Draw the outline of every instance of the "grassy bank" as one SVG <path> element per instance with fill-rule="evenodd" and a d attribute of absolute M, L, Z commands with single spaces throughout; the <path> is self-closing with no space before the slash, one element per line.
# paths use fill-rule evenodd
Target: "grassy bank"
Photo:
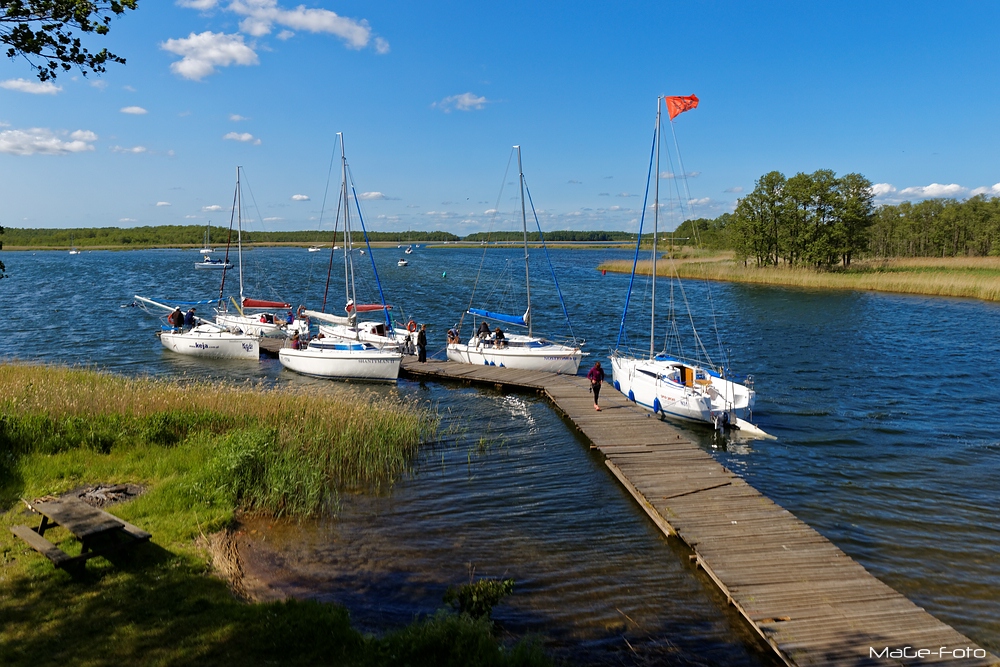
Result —
<path fill-rule="evenodd" d="M 747 283 L 829 289 L 845 289 L 973 298 L 991 301 L 1000 301 L 1000 257 L 953 258 L 917 258 L 856 262 L 848 269 L 817 270 L 809 268 L 770 267 L 758 268 L 733 261 L 731 254 L 698 255 L 690 254 L 671 261 L 657 261 L 657 275 L 665 276 L 675 272 L 681 277 Z M 632 271 L 632 261 L 613 261 L 600 264 L 597 269 L 625 273 Z M 651 274 L 651 261 L 645 260 L 638 263 L 637 272 L 645 275 Z"/>
<path fill-rule="evenodd" d="M 364 396 L 317 394 L 210 383 L 187 383 L 122 378 L 85 370 L 23 365 L 0 365 L 0 644 L 0 665 L 210 664 L 536 664 L 544 661 L 538 649 L 526 644 L 504 649 L 493 637 L 490 621 L 447 612 L 378 638 L 353 631 L 345 609 L 309 602 L 254 604 L 237 601 L 227 583 L 213 574 L 205 536 L 232 525 L 238 511 L 297 517 L 329 511 L 344 494 L 385 487 L 404 473 L 419 445 L 433 434 L 436 424 L 432 415 L 410 403 L 375 403 Z M 85 575 L 73 579 L 9 533 L 10 525 L 37 525 L 38 518 L 28 514 L 21 501 L 99 484 L 135 484 L 145 491 L 135 499 L 107 510 L 152 533 L 152 541 L 125 554 L 89 560 Z M 79 544 L 61 528 L 45 534 L 70 554 L 79 552 Z"/>

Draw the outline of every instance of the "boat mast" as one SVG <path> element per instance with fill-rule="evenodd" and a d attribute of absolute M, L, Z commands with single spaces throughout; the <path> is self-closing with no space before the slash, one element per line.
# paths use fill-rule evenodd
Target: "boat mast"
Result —
<path fill-rule="evenodd" d="M 654 208 L 654 219 L 652 253 L 651 325 L 650 330 L 650 358 L 655 357 L 655 330 L 656 324 L 655 317 L 656 279 L 657 239 L 659 204 L 658 198 L 660 153 L 660 124 L 661 114 L 660 97 L 658 97 L 655 130 L 656 155 L 655 159 Z"/>
<path fill-rule="evenodd" d="M 525 192 L 524 179 L 521 158 L 520 145 L 513 146 L 517 150 L 522 216 L 522 224 L 524 244 L 524 256 L 525 266 L 527 306 L 528 326 L 528 336 L 532 337 L 532 316 L 530 300 L 530 288 L 529 265 L 528 243 L 526 225 Z"/>
<path fill-rule="evenodd" d="M 345 303 L 351 302 L 350 285 L 350 272 L 349 268 L 351 247 L 350 240 L 348 219 L 349 213 L 346 174 L 346 154 L 344 144 L 344 138 L 342 133 L 338 132 L 337 135 L 339 137 L 342 149 L 342 190 L 341 194 L 343 203 L 344 217 L 344 260 L 345 282 Z"/>
<path fill-rule="evenodd" d="M 244 295 L 242 253 L 242 214 L 241 207 L 242 199 L 240 181 L 240 171 L 241 167 L 237 166 L 237 185 L 236 189 L 237 209 L 238 235 L 238 253 L 239 267 L 240 289 L 240 308 L 242 308 Z"/>

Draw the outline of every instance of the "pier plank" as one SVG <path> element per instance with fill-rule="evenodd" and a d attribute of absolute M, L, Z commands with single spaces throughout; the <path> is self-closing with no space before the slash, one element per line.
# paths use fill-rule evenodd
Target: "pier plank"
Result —
<path fill-rule="evenodd" d="M 592 450 L 602 455 L 606 466 L 665 535 L 678 537 L 695 553 L 692 557 L 775 654 L 788 665 L 898 665 L 898 658 L 872 656 L 871 649 L 913 647 L 937 650 L 941 647 L 966 648 L 986 657 L 966 656 L 960 659 L 930 660 L 951 665 L 1000 666 L 1000 660 L 875 577 L 819 533 L 763 495 L 684 436 L 682 432 L 634 404 L 609 386 L 601 396 L 601 411 L 594 410 L 586 378 L 430 360 L 424 365 L 405 357 L 401 373 L 412 378 L 433 378 L 542 391 L 559 414 L 590 440 Z"/>

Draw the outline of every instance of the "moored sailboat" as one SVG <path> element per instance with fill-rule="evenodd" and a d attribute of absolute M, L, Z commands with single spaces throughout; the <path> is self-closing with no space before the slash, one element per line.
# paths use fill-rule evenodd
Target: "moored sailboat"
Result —
<path fill-rule="evenodd" d="M 194 327 L 187 329 L 175 323 L 163 327 L 158 336 L 164 348 L 179 354 L 206 358 L 259 360 L 259 337 L 238 330 L 226 328 L 208 320 L 195 317 Z M 170 312 L 174 312 L 176 307 L 159 301 L 136 295 L 135 299 L 144 306 L 150 306 Z M 211 304 L 213 301 L 199 301 L 194 304 Z"/>
<path fill-rule="evenodd" d="M 481 329 L 466 343 L 449 341 L 446 354 L 449 360 L 462 363 L 569 374 L 577 374 L 583 354 L 580 343 L 574 340 L 572 344 L 561 344 L 534 335 L 531 302 L 531 284 L 529 272 L 529 251 L 526 221 L 526 186 L 522 167 L 520 146 L 514 146 L 517 156 L 519 176 L 521 213 L 521 228 L 524 244 L 525 279 L 524 284 L 526 307 L 523 315 L 515 315 L 472 307 L 472 300 L 465 314 L 472 315 L 474 327 L 477 320 L 481 321 Z M 489 321 L 526 328 L 525 334 L 506 334 L 498 325 L 494 331 L 490 331 Z M 570 319 L 563 303 L 563 310 L 568 324 Z M 555 286 L 562 303 L 562 297 L 556 281 Z M 474 287 L 472 299 L 476 299 Z M 457 327 L 460 334 L 461 323 Z M 539 234 L 542 239 L 540 226 Z"/>
<path fill-rule="evenodd" d="M 327 378 L 395 381 L 398 377 L 402 354 L 396 349 L 381 348 L 372 343 L 361 340 L 360 333 L 356 328 L 357 313 L 379 311 L 385 313 L 385 326 L 388 334 L 392 331 L 388 310 L 379 284 L 380 304 L 355 304 L 355 273 L 353 259 L 350 214 L 350 204 L 353 199 L 364 232 L 364 222 L 353 186 L 349 188 L 348 170 L 343 135 L 338 132 L 341 148 L 342 183 L 340 197 L 344 226 L 344 272 L 347 316 L 334 315 L 323 311 L 303 310 L 304 316 L 330 325 L 329 334 L 324 326 L 320 326 L 320 335 L 313 339 L 303 348 L 299 346 L 286 346 L 279 351 L 279 361 L 285 368 L 301 374 Z M 333 263 L 332 249 L 327 281 L 327 288 Z M 372 269 L 377 283 L 378 273 L 372 256 Z M 327 302 L 324 294 L 324 309 Z"/>
<path fill-rule="evenodd" d="M 654 179 L 652 266 L 650 309 L 649 352 L 647 357 L 637 356 L 629 352 L 624 344 L 626 320 L 641 242 L 636 244 L 636 254 L 616 347 L 611 356 L 613 385 L 631 400 L 656 413 L 673 420 L 708 424 L 720 429 L 737 427 L 745 436 L 770 437 L 749 421 L 755 398 L 752 377 L 740 382 L 730 375 L 726 366 L 716 366 L 709 356 L 691 320 L 690 331 L 698 359 L 684 355 L 671 303 L 667 337 L 662 351 L 656 352 L 656 326 L 657 240 L 660 210 L 659 191 L 661 144 L 661 100 L 667 106 L 671 123 L 676 115 L 697 106 L 697 96 L 684 97 L 658 97 L 653 150 L 651 154 L 649 177 Z M 688 303 L 682 282 L 677 280 L 677 288 Z M 645 201 L 639 232 L 640 242 L 646 207 Z M 671 342 L 675 346 L 669 353 L 666 346 Z"/>

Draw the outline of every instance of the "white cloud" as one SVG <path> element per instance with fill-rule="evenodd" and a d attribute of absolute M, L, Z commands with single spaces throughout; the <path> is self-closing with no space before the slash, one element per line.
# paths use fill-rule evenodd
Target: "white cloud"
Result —
<path fill-rule="evenodd" d="M 263 217 L 263 222 L 272 222 L 281 221 L 284 219 L 280 217 L 265 217 L 264 219 Z"/>
<path fill-rule="evenodd" d="M 231 35 L 206 31 L 199 34 L 191 33 L 188 38 L 171 39 L 161 44 L 161 48 L 177 55 L 182 56 L 182 60 L 171 64 L 171 70 L 180 76 L 192 80 L 200 80 L 216 71 L 216 67 L 224 67 L 232 65 L 256 65 L 260 62 L 254 50 L 245 44 L 242 35 L 235 34 Z"/>
<path fill-rule="evenodd" d="M 56 94 L 63 89 L 49 81 L 43 82 L 35 82 L 19 78 L 17 79 L 12 79 L 0 82 L 0 88 L 33 94 L 47 94 L 52 95 Z"/>
<path fill-rule="evenodd" d="M 996 196 L 1000 195 L 1000 182 L 989 187 L 982 187 L 976 188 L 970 191 L 970 195 L 989 195 Z"/>
<path fill-rule="evenodd" d="M 209 10 L 215 7 L 217 3 L 217 0 L 177 0 L 177 4 L 182 7 L 192 8 L 203 11 Z"/>
<path fill-rule="evenodd" d="M 739 186 L 734 186 L 723 191 L 726 193 L 731 193 L 736 194 L 744 192 L 744 188 Z"/>
<path fill-rule="evenodd" d="M 295 33 L 289 30 L 282 30 L 275 36 L 280 40 L 285 41 L 294 37 Z"/>
<path fill-rule="evenodd" d="M 218 205 L 210 205 L 202 207 L 202 211 L 207 212 L 218 212 L 224 210 L 222 206 Z"/>
<path fill-rule="evenodd" d="M 125 223 L 133 223 L 138 222 L 138 220 L 134 218 L 122 217 L 124 218 L 120 218 L 118 222 Z"/>
<path fill-rule="evenodd" d="M 155 204 L 156 207 L 170 207 L 172 203 L 164 201 L 160 201 Z"/>
<path fill-rule="evenodd" d="M 310 199 L 311 198 L 307 195 L 301 194 L 294 194 L 296 195 L 292 195 L 291 199 L 294 201 L 309 201 Z"/>
<path fill-rule="evenodd" d="M 705 197 L 706 198 L 689 199 L 687 203 L 691 206 L 696 206 L 707 205 L 711 203 L 711 198 Z"/>
<path fill-rule="evenodd" d="M 121 113 L 133 115 L 144 115 L 148 113 L 146 109 L 139 106 L 128 106 L 121 109 L 120 110 Z"/>
<path fill-rule="evenodd" d="M 446 113 L 450 113 L 453 110 L 468 111 L 482 109 L 491 101 L 482 96 L 478 96 L 470 92 L 447 97 L 442 100 L 431 105 L 432 108 L 439 108 Z"/>
<path fill-rule="evenodd" d="M 110 148 L 112 152 L 120 153 L 141 154 L 147 152 L 147 148 L 143 146 L 137 146 L 130 148 L 122 147 L 117 145 Z"/>
<path fill-rule="evenodd" d="M 254 145 L 260 145 L 262 140 L 255 138 L 251 133 L 244 133 L 230 132 L 223 136 L 223 140 L 230 140 L 253 144 Z"/>
<path fill-rule="evenodd" d="M 293 9 L 285 9 L 278 6 L 277 0 L 234 0 L 227 5 L 226 9 L 245 17 L 240 24 L 240 29 L 247 34 L 257 37 L 269 34 L 275 25 L 294 30 L 301 30 L 313 33 L 326 33 L 338 37 L 350 48 L 359 50 L 367 46 L 373 37 L 370 26 L 366 20 L 348 19 L 326 9 L 308 8 L 301 4 Z M 380 53 L 388 53 L 388 43 L 379 37 L 376 41 L 376 51 Z"/>
<path fill-rule="evenodd" d="M 672 172 L 664 171 L 660 173 L 660 179 L 673 179 L 678 178 L 678 175 Z M 683 178 L 695 178 L 701 175 L 699 171 L 693 171 L 683 175 Z"/>
<path fill-rule="evenodd" d="M 364 192 L 359 195 L 359 198 L 363 200 L 378 200 L 386 198 L 384 194 L 380 192 Z"/>
<path fill-rule="evenodd" d="M 950 184 L 946 185 L 935 183 L 925 186 L 918 186 L 905 188 L 898 193 L 903 197 L 926 198 L 949 197 L 956 197 L 966 193 L 968 188 L 955 184 Z"/>
<path fill-rule="evenodd" d="M 894 186 L 888 183 L 876 183 L 869 188 L 874 197 L 883 197 L 894 193 L 898 190 Z"/>
<path fill-rule="evenodd" d="M 249 118 L 241 116 L 242 115 L 236 114 L 230 114 L 229 119 L 231 121 L 236 122 L 245 121 L 249 120 Z"/>
<path fill-rule="evenodd" d="M 188 214 L 183 217 L 186 219 L 199 219 L 202 217 L 196 215 L 190 214 Z"/>
<path fill-rule="evenodd" d="M 36 154 L 55 155 L 62 155 L 94 150 L 93 142 L 97 140 L 97 135 L 90 131 L 79 130 L 68 134 L 68 140 L 64 138 L 66 133 L 57 134 L 46 128 L 31 128 L 26 130 L 8 130 L 0 131 L 0 153 L 19 155 L 32 155 Z"/>

